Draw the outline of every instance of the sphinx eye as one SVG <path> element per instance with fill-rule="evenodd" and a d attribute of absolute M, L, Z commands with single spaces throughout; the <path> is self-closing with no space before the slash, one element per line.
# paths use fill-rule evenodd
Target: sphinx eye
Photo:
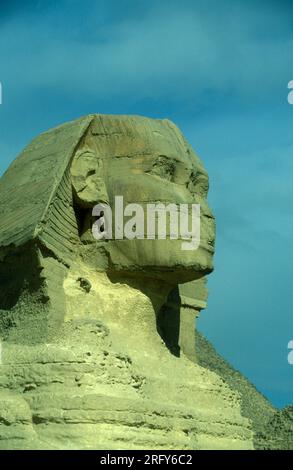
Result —
<path fill-rule="evenodd" d="M 158 176 L 169 181 L 172 181 L 174 176 L 176 167 L 174 162 L 169 159 L 165 156 L 159 156 L 153 165 L 152 169 L 150 173 L 154 175 Z"/>

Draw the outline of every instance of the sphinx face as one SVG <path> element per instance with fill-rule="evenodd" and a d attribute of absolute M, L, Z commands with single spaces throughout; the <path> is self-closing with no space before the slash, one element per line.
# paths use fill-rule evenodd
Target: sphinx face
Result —
<path fill-rule="evenodd" d="M 115 272 L 153 277 L 163 279 L 171 283 L 177 284 L 199 278 L 212 271 L 212 261 L 215 235 L 214 220 L 207 203 L 208 177 L 201 162 L 175 126 L 168 121 L 140 120 L 122 122 L 118 117 L 110 122 L 103 122 L 103 139 L 95 126 L 91 131 L 87 144 L 91 151 L 79 152 L 72 165 L 72 173 L 76 188 L 79 181 L 78 199 L 82 205 L 84 199 L 88 208 L 90 204 L 107 201 L 113 211 L 113 239 L 104 243 L 110 259 L 110 270 Z M 180 220 L 179 211 L 182 203 L 187 210 L 189 225 L 191 227 L 192 204 L 200 204 L 200 244 L 195 248 L 183 249 L 184 240 L 178 224 L 178 238 L 174 239 L 170 223 L 170 216 L 167 211 L 166 224 L 166 239 L 149 239 L 147 229 L 149 204 L 160 204 L 166 206 L 172 204 L 175 211 L 178 210 L 178 221 Z M 139 239 L 114 239 L 115 231 L 115 206 L 117 197 L 123 197 L 124 208 L 130 204 L 137 204 L 143 209 L 144 217 Z M 125 217 L 125 223 L 132 217 Z"/>

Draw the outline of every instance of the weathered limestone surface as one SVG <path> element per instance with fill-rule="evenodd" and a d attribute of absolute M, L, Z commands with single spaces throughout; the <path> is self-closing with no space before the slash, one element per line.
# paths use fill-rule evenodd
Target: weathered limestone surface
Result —
<path fill-rule="evenodd" d="M 43 134 L 33 141 L 14 162 L 0 181 L 0 333 L 1 337 L 0 396 L 0 448 L 97 449 L 248 449 L 253 447 L 250 421 L 241 415 L 240 398 L 218 375 L 194 363 L 194 319 L 206 304 L 205 276 L 211 272 L 214 247 L 214 219 L 207 203 L 208 177 L 201 162 L 175 125 L 166 120 L 154 120 L 141 117 L 92 115 L 64 125 Z M 181 204 L 199 203 L 201 207 L 201 241 L 199 249 L 187 252 L 181 249 L 182 240 L 172 240 L 168 231 L 166 240 L 121 239 L 96 241 L 92 236 L 92 207 L 100 202 L 113 206 L 116 195 L 123 195 L 125 204 L 159 202 Z"/>

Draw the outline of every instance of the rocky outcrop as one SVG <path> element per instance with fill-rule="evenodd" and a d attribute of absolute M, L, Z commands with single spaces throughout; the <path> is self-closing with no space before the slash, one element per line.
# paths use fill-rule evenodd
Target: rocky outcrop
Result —
<path fill-rule="evenodd" d="M 195 340 L 196 362 L 203 367 L 214 372 L 223 379 L 226 384 L 233 390 L 239 392 L 241 403 L 241 414 L 251 421 L 254 434 L 254 448 L 262 450 L 293 450 L 293 407 L 289 406 L 281 410 L 276 409 L 240 372 L 236 370 L 222 357 L 217 353 L 213 346 L 200 332 L 195 331 Z"/>
<path fill-rule="evenodd" d="M 276 410 L 273 416 L 267 421 L 265 426 L 258 432 L 257 436 L 257 440 L 256 444 L 257 448 L 275 450 L 293 450 L 293 406 L 290 405 L 280 410 Z"/>

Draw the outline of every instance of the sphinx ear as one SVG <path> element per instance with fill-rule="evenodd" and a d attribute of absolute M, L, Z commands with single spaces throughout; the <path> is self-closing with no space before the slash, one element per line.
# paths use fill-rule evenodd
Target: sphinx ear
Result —
<path fill-rule="evenodd" d="M 73 190 L 74 201 L 82 208 L 92 208 L 99 203 L 109 203 L 109 199 L 104 179 L 103 160 L 94 152 L 90 149 L 86 148 L 78 151 L 74 156 L 71 167 L 71 179 Z"/>

